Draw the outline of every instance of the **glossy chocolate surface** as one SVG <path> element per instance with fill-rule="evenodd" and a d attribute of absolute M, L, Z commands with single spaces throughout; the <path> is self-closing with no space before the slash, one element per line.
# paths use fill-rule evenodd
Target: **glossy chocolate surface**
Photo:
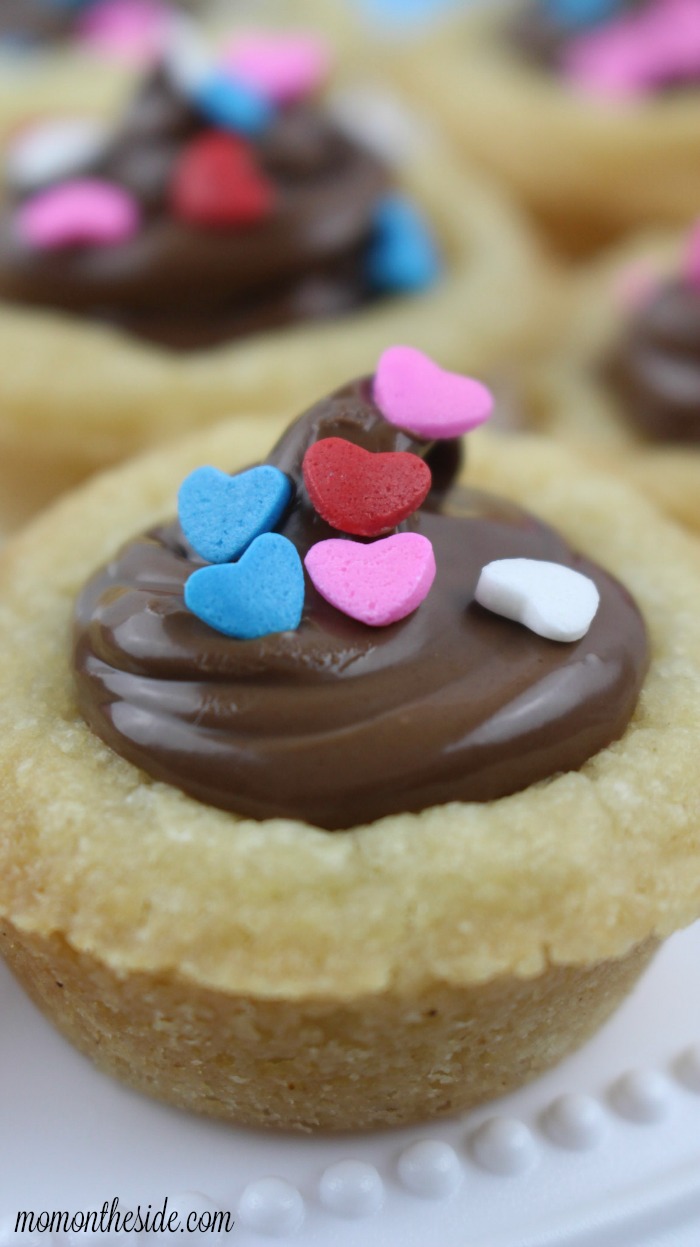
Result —
<path fill-rule="evenodd" d="M 434 543 L 438 578 L 426 600 L 410 618 L 375 630 L 351 620 L 323 601 L 309 583 L 300 630 L 240 643 L 215 633 L 184 608 L 183 586 L 200 561 L 187 546 L 176 522 L 135 538 L 89 581 L 78 599 L 75 618 L 74 661 L 78 704 L 87 722 L 113 749 L 152 776 L 176 786 L 205 803 L 255 818 L 292 817 L 335 831 L 388 815 L 456 801 L 489 801 L 576 767 L 623 734 L 636 704 L 648 664 L 646 629 L 629 593 L 598 566 L 575 554 L 551 528 L 505 501 L 454 485 L 460 455 L 458 443 L 420 443 L 385 422 L 372 402 L 370 381 L 358 381 L 321 402 L 294 424 L 268 458 L 295 482 L 295 500 L 279 528 L 304 554 L 314 542 L 336 535 L 313 511 L 304 492 L 301 464 L 306 447 L 321 437 L 341 436 L 374 451 L 410 450 L 429 459 L 435 487 L 422 508 L 402 528 L 421 532 Z M 475 604 L 473 594 L 482 567 L 493 559 L 518 556 L 562 562 L 595 579 L 602 602 L 587 637 L 569 646 L 547 641 Z"/>

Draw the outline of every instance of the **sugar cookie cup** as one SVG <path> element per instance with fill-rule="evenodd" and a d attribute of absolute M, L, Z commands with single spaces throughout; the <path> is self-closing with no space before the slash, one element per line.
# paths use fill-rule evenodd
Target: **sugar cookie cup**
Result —
<path fill-rule="evenodd" d="M 302 409 L 314 396 L 373 366 L 378 345 L 395 340 L 412 341 L 456 369 L 484 370 L 504 355 L 517 356 L 546 331 L 551 313 L 549 278 L 534 238 L 518 212 L 487 180 L 462 168 L 448 147 L 429 131 L 397 171 L 399 187 L 410 194 L 431 223 L 443 255 L 444 272 L 434 287 L 419 294 L 387 297 L 327 323 L 304 324 L 251 335 L 229 345 L 175 355 L 87 320 L 0 301 L 0 342 L 6 363 L 0 376 L 0 511 L 11 526 L 98 468 L 120 460 L 140 448 L 207 425 L 229 413 L 255 412 L 262 416 Z"/>
<path fill-rule="evenodd" d="M 469 157 L 491 172 L 534 211 L 554 241 L 569 251 L 587 251 L 629 230 L 655 224 L 681 225 L 696 211 L 700 198 L 700 132 L 697 125 L 700 85 L 632 102 L 613 102 L 575 89 L 554 71 L 538 65 L 516 46 L 506 27 L 524 5 L 518 0 L 508 6 L 487 5 L 444 29 L 432 42 L 421 44 L 400 57 L 397 67 L 403 79 L 432 107 Z"/>
<path fill-rule="evenodd" d="M 123 7 L 108 0 L 106 4 L 57 5 L 50 0 L 38 0 L 25 6 L 20 3 L 5 4 L 0 19 L 0 148 L 11 138 L 18 129 L 42 116 L 108 116 L 125 100 L 129 87 L 166 38 L 169 25 L 175 19 L 176 9 L 163 0 L 128 1 Z M 20 35 L 19 47 L 11 37 Z"/>
<path fill-rule="evenodd" d="M 186 472 L 205 461 L 227 468 L 257 460 L 274 429 L 244 416 L 98 478 L 39 518 L 7 547 L 0 560 L 0 667 L 3 678 L 0 864 L 0 943 L 11 967 L 48 1017 L 100 1067 L 149 1094 L 193 1110 L 253 1125 L 339 1129 L 389 1126 L 457 1112 L 524 1083 L 588 1038 L 629 990 L 661 939 L 700 915 L 700 781 L 695 763 L 700 731 L 700 579 L 689 539 L 615 479 L 589 471 L 560 448 L 539 439 L 474 437 L 469 483 L 526 505 L 612 571 L 635 595 L 651 632 L 652 662 L 638 706 L 624 736 L 573 773 L 561 774 L 505 799 L 483 804 L 452 804 L 332 834 L 283 818 L 258 824 L 201 804 L 166 784 L 153 781 L 108 749 L 86 726 L 76 707 L 69 662 L 69 622 L 76 594 L 87 577 L 134 533 L 172 513 L 174 492 Z"/>
<path fill-rule="evenodd" d="M 672 517 L 693 532 L 700 532 L 700 440 L 674 441 L 648 435 L 630 415 L 629 405 L 606 377 L 606 367 L 632 318 L 638 315 L 641 301 L 654 299 L 654 291 L 679 278 L 688 249 L 687 234 L 656 232 L 636 236 L 583 271 L 571 286 L 569 316 L 559 348 L 547 362 L 526 367 L 520 401 L 524 421 L 539 432 L 558 438 L 593 462 L 621 474 Z M 692 353 L 692 341 L 684 349 Z"/>

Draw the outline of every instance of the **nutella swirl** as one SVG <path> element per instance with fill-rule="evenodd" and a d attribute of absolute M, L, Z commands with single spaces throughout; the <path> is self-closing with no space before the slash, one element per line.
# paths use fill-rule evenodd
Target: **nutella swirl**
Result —
<path fill-rule="evenodd" d="M 646 436 L 657 441 L 700 443 L 700 287 L 678 278 L 661 286 L 648 301 L 639 308 L 622 335 L 605 367 L 605 378 L 612 389 L 626 418 Z"/>
<path fill-rule="evenodd" d="M 300 630 L 240 643 L 217 634 L 185 609 L 184 583 L 200 564 L 175 523 L 156 528 L 131 542 L 82 589 L 75 611 L 74 666 L 78 703 L 89 726 L 118 753 L 155 778 L 172 784 L 205 803 L 258 819 L 291 816 L 332 831 L 452 801 L 490 801 L 561 772 L 572 770 L 623 734 L 635 707 L 649 661 L 644 623 L 628 593 L 601 568 L 573 552 L 554 530 L 506 501 L 455 485 L 460 455 L 458 442 L 421 443 L 385 422 L 373 402 L 370 381 L 362 379 L 322 401 L 293 425 L 267 459 L 289 475 L 295 486 L 294 502 L 279 528 L 304 555 L 312 544 L 335 534 L 314 511 L 305 495 L 301 466 L 305 449 L 318 439 L 337 435 L 373 451 L 408 450 L 427 458 L 433 472 L 433 489 L 422 508 L 401 529 L 422 532 L 434 545 L 438 575 L 428 598 L 410 618 L 376 630 L 353 621 L 324 602 L 309 583 Z M 562 562 L 593 578 L 602 596 L 599 611 L 585 639 L 569 646 L 547 641 L 475 604 L 474 591 L 482 566 L 496 558 L 520 557 Z"/>
<path fill-rule="evenodd" d="M 275 207 L 270 216 L 243 229 L 197 228 L 175 217 L 171 205 L 171 185 L 178 159 L 189 142 L 212 129 L 190 103 L 174 89 L 164 68 L 157 68 L 148 79 L 106 153 L 80 172 L 116 183 L 134 195 L 143 212 L 143 226 L 135 237 L 114 247 L 90 246 L 52 252 L 40 251 L 21 241 L 13 227 L 12 207 L 0 217 L 0 297 L 26 304 L 59 309 L 116 325 L 140 337 L 172 349 L 192 349 L 214 345 L 254 331 L 346 312 L 372 297 L 366 262 L 378 205 L 390 186 L 389 174 L 373 154 L 344 135 L 312 104 L 302 103 L 281 111 L 254 145 L 259 168 L 275 189 Z"/>

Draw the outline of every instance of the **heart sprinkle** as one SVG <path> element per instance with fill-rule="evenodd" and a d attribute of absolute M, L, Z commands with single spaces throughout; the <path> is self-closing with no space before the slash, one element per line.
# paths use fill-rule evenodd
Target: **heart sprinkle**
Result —
<path fill-rule="evenodd" d="M 401 195 L 387 197 L 380 205 L 375 218 L 374 231 L 367 258 L 368 279 L 373 288 L 380 292 L 411 292 L 431 288 L 441 275 L 441 262 L 432 234 L 421 214 L 411 202 Z"/>
<path fill-rule="evenodd" d="M 351 139 L 373 152 L 386 164 L 401 169 L 408 162 L 415 159 L 418 145 L 424 148 L 431 142 L 429 122 L 423 117 L 415 114 L 403 99 L 399 100 L 390 88 L 368 84 L 363 81 L 355 85 L 335 87 L 326 104 L 327 109 L 338 127 Z"/>
<path fill-rule="evenodd" d="M 237 563 L 204 567 L 194 572 L 186 582 L 184 594 L 186 607 L 203 622 L 220 633 L 241 640 L 251 640 L 275 633 L 296 630 L 301 622 L 305 593 L 303 568 L 296 547 L 285 537 L 276 533 L 265 533 L 255 539 Z"/>
<path fill-rule="evenodd" d="M 424 601 L 434 581 L 436 569 L 432 543 L 426 538 L 416 533 L 403 533 L 387 537 L 367 545 L 343 539 L 331 539 L 317 543 L 308 552 L 304 561 L 307 572 L 318 593 L 335 608 L 352 618 L 372 627 L 383 627 L 397 622 L 413 612 Z"/>
<path fill-rule="evenodd" d="M 98 179 L 85 178 L 62 183 L 40 192 L 28 200 L 17 210 L 16 221 L 18 232 L 25 243 L 42 250 L 57 250 L 74 246 L 94 244 L 105 246 L 123 243 L 135 235 L 140 225 L 140 211 L 136 198 L 120 187 Z"/>
<path fill-rule="evenodd" d="M 190 18 L 179 15 L 172 20 L 168 31 L 162 58 L 162 63 L 165 74 L 176 91 L 188 98 L 193 98 L 214 74 L 215 68 L 215 61 L 206 44 L 201 37 L 196 23 Z"/>
<path fill-rule="evenodd" d="M 36 122 L 25 127 L 10 141 L 5 158 L 5 175 L 10 186 L 21 192 L 31 192 L 52 181 L 74 176 L 99 156 L 106 146 L 108 135 L 107 127 L 98 119 L 86 117 L 66 117 L 61 119 Z"/>
<path fill-rule="evenodd" d="M 384 352 L 379 361 L 374 380 L 374 399 L 385 418 L 392 424 L 426 440 L 454 438 L 471 431 L 490 417 L 493 410 L 493 399 L 488 389 L 476 380 L 443 370 L 422 352 L 408 346 L 393 346 Z"/>
<path fill-rule="evenodd" d="M 475 592 L 476 601 L 486 609 L 523 625 L 538 635 L 550 640 L 569 643 L 580 640 L 587 634 L 599 607 L 600 597 L 597 587 L 591 579 L 568 567 L 556 563 L 521 558 L 494 561 L 483 568 Z"/>
<path fill-rule="evenodd" d="M 245 141 L 234 135 L 211 131 L 191 142 L 184 150 L 176 166 L 171 186 L 171 199 L 174 216 L 190 224 L 205 227 L 230 227 L 252 225 L 266 218 L 274 208 L 275 190 L 257 166 L 254 150 Z"/>
<path fill-rule="evenodd" d="M 332 68 L 332 58 L 329 46 L 323 39 L 310 35 L 279 35 L 252 32 L 234 40 L 225 51 L 221 61 L 222 68 L 232 71 L 236 78 L 277 104 L 287 105 L 300 101 L 316 92 L 326 80 Z"/>
<path fill-rule="evenodd" d="M 252 137 L 260 136 L 273 120 L 275 113 L 274 105 L 263 95 L 242 81 L 238 81 L 223 71 L 217 69 L 198 85 L 193 93 L 193 101 L 212 125 L 219 128 Z"/>
<path fill-rule="evenodd" d="M 625 11 L 600 29 L 578 35 L 569 45 L 564 64 L 565 73 L 574 85 L 598 95 L 621 100 L 643 97 L 664 86 L 679 82 L 695 82 L 700 72 L 700 6 L 697 0 L 650 0 L 646 5 Z"/>
<path fill-rule="evenodd" d="M 358 536 L 373 537 L 389 532 L 418 509 L 430 490 L 432 478 L 427 464 L 416 455 L 406 452 L 374 453 L 341 438 L 331 437 L 315 442 L 306 452 L 303 462 L 303 472 L 306 489 L 314 507 L 324 520 L 338 530 Z"/>
<path fill-rule="evenodd" d="M 232 477 L 216 468 L 207 466 L 195 470 L 181 484 L 178 496 L 178 516 L 184 536 L 199 556 L 210 563 L 221 564 L 237 558 L 260 535 L 274 529 L 291 500 L 292 487 L 288 477 L 273 465 L 261 465 Z"/>
<path fill-rule="evenodd" d="M 145 65 L 157 57 L 164 47 L 171 15 L 167 6 L 162 0 L 99 0 L 88 5 L 79 22 L 79 36 L 99 54 L 132 65 Z"/>
<path fill-rule="evenodd" d="M 614 274 L 611 289 L 613 302 L 623 312 L 634 313 L 648 304 L 654 295 L 660 284 L 661 274 L 650 260 L 642 259 L 626 264 Z"/>

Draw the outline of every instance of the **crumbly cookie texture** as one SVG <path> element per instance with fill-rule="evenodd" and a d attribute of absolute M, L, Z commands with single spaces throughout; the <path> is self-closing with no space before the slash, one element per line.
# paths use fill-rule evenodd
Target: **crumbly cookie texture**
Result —
<path fill-rule="evenodd" d="M 605 253 L 596 263 L 585 267 L 570 284 L 567 311 L 563 301 L 562 331 L 558 347 L 550 359 L 526 366 L 520 379 L 523 416 L 539 432 L 558 438 L 597 466 L 619 473 L 677 521 L 693 532 L 700 532 L 700 446 L 647 440 L 620 408 L 619 402 L 600 375 L 600 364 L 609 353 L 630 311 L 625 307 L 624 287 L 638 281 L 661 279 L 679 270 L 688 232 L 648 231 Z"/>
<path fill-rule="evenodd" d="M 700 721 L 700 575 L 693 543 L 615 479 L 590 472 L 548 441 L 474 435 L 468 481 L 534 509 L 584 552 L 601 560 L 636 596 L 650 628 L 653 662 L 639 706 L 624 737 L 573 773 L 555 777 L 511 797 L 485 805 L 449 805 L 332 835 L 285 819 L 259 825 L 199 804 L 171 787 L 150 780 L 103 745 L 80 719 L 73 697 L 68 636 L 73 600 L 84 579 L 135 532 L 170 514 L 182 474 L 205 461 L 228 469 L 254 461 L 262 449 L 259 424 L 243 417 L 97 479 L 41 517 L 7 547 L 0 561 L 0 720 L 4 745 L 0 769 L 0 924 L 9 961 L 48 1013 L 100 1064 L 146 1090 L 192 1108 L 249 1122 L 338 1127 L 386 1124 L 459 1109 L 518 1083 L 579 1043 L 623 996 L 658 940 L 700 915 L 700 779 L 696 766 Z"/>
<path fill-rule="evenodd" d="M 141 448 L 239 412 L 294 414 L 350 376 L 373 371 L 378 347 L 394 341 L 411 342 L 455 369 L 482 373 L 500 358 L 524 352 L 548 331 L 553 307 L 546 266 L 520 214 L 486 181 L 465 171 L 439 138 L 418 147 L 416 162 L 398 171 L 398 180 L 426 213 L 444 254 L 444 275 L 431 291 L 405 298 L 388 298 L 324 325 L 301 325 L 258 335 L 229 346 L 177 355 L 132 340 L 117 330 L 60 315 L 0 302 L 0 342 L 6 364 L 0 375 L 0 484 L 8 526 L 28 516 L 39 506 L 101 466 L 115 462 Z"/>
<path fill-rule="evenodd" d="M 439 115 L 468 156 L 499 177 L 536 211 L 552 238 L 569 251 L 588 251 L 632 229 L 660 222 L 682 226 L 696 213 L 700 197 L 700 134 L 697 124 L 697 91 L 678 91 L 625 106 L 593 98 L 568 86 L 557 74 L 542 69 L 519 53 L 504 31 L 506 20 L 501 6 L 487 5 L 457 21 L 395 63 L 396 72 Z"/>

